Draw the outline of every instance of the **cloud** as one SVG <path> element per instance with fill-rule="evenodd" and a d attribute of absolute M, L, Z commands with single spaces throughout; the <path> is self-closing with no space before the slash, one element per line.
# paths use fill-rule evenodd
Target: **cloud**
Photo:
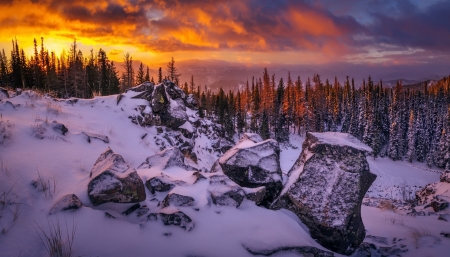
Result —
<path fill-rule="evenodd" d="M 0 41 L 7 42 L 15 36 L 36 37 L 75 39 L 88 45 L 108 45 L 112 50 L 115 45 L 136 47 L 142 52 L 150 52 L 165 55 L 174 52 L 192 52 L 203 53 L 222 52 L 226 54 L 231 52 L 252 54 L 259 53 L 275 56 L 279 52 L 289 53 L 294 52 L 303 53 L 294 56 L 301 62 L 301 56 L 309 56 L 308 61 L 315 58 L 317 63 L 336 60 L 354 62 L 362 62 L 365 58 L 370 62 L 383 62 L 403 55 L 409 58 L 423 53 L 450 52 L 450 46 L 450 5 L 444 1 L 435 0 L 427 5 L 419 5 L 416 0 L 371 0 L 365 1 L 345 0 L 345 6 L 332 0 L 313 1 L 309 0 L 192 0 L 188 1 L 174 0 L 86 0 L 70 1 L 48 0 L 30 1 L 0 0 L 0 20 L 1 26 Z M 287 60 L 290 64 L 296 60 Z"/>

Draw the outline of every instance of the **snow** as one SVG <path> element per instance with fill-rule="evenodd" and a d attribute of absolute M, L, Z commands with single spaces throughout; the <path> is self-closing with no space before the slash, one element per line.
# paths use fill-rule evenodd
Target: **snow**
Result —
<path fill-rule="evenodd" d="M 54 101 L 30 91 L 24 91 L 21 95 L 8 99 L 16 108 L 9 108 L 4 102 L 0 102 L 0 111 L 3 120 L 13 124 L 10 143 L 0 145 L 0 196 L 11 189 L 4 208 L 0 220 L 0 227 L 6 229 L 6 234 L 0 234 L 0 256 L 47 256 L 46 252 L 36 232 L 36 223 L 48 232 L 48 223 L 60 222 L 63 235 L 72 224 L 76 224 L 73 256 L 254 256 L 244 249 L 243 245 L 258 249 L 275 248 L 283 246 L 312 246 L 326 250 L 310 237 L 307 229 L 293 213 L 285 210 L 275 211 L 256 206 L 254 202 L 245 199 L 239 208 L 212 205 L 206 192 L 210 186 L 208 179 L 194 183 L 193 172 L 179 167 L 171 167 L 165 170 L 156 167 L 136 170 L 144 182 L 148 179 L 163 174 L 174 180 L 184 180 L 188 185 L 172 189 L 174 193 L 192 196 L 195 200 L 194 206 L 173 208 L 169 206 L 162 211 L 181 211 L 190 217 L 196 224 L 190 232 L 175 226 L 164 226 L 161 221 L 147 221 L 145 216 L 138 217 L 133 213 L 128 216 L 122 215 L 132 204 L 109 203 L 94 207 L 89 200 L 87 192 L 90 172 L 100 154 L 108 147 L 122 156 L 131 169 L 136 168 L 148 157 L 161 151 L 152 138 L 157 135 L 155 127 L 142 127 L 131 123 L 127 116 L 141 115 L 135 108 L 139 105 L 148 105 L 145 99 L 130 99 L 140 92 L 127 91 L 118 106 L 115 95 L 98 97 L 91 99 L 80 99 L 73 104 L 68 101 Z M 436 216 L 412 217 L 399 213 L 383 211 L 377 208 L 362 206 L 362 215 L 368 234 L 386 237 L 390 245 L 394 238 L 404 238 L 408 251 L 401 256 L 445 256 L 450 248 L 450 239 L 438 235 L 443 230 L 448 230 L 448 223 L 438 220 Z M 418 163 L 394 162 L 386 158 L 368 158 L 371 171 L 379 176 L 367 194 L 372 197 L 390 197 L 395 188 L 405 180 L 408 185 L 420 187 L 439 180 L 439 174 Z M 198 164 L 189 163 L 197 168 L 209 170 L 219 156 L 214 151 L 210 152 L 211 142 L 203 133 L 195 139 L 194 151 L 199 157 Z M 302 137 L 294 135 L 290 141 L 292 145 L 281 146 L 281 168 L 285 174 L 297 159 L 301 151 Z M 76 194 L 84 205 L 78 210 L 47 215 L 51 208 L 58 199 L 67 194 Z M 31 125 L 46 124 L 46 119 L 50 124 L 54 120 L 65 125 L 69 130 L 64 137 L 51 129 L 45 130 L 43 140 L 31 135 Z M 149 213 L 161 211 L 157 204 L 168 192 L 152 195 L 146 188 L 146 200 L 140 205 L 148 205 Z M 423 227 L 429 231 L 432 237 L 424 237 L 417 248 L 409 233 L 412 227 Z M 36 180 L 40 176 L 50 183 L 50 196 L 30 185 L 32 180 Z M 81 132 L 86 132 L 108 136 L 109 144 L 99 140 L 87 141 Z M 356 142 L 330 137 L 325 139 L 347 144 Z M 17 205 L 19 209 L 19 215 L 15 222 L 13 212 Z M 193 110 L 186 108 L 190 118 L 196 116 Z M 116 219 L 105 218 L 105 211 L 113 215 Z M 274 256 L 293 256 L 292 253 L 279 253 Z M 201 173 L 206 177 L 213 175 Z"/>
<path fill-rule="evenodd" d="M 186 130 L 191 133 L 195 132 L 194 131 L 194 129 L 192 125 L 189 121 L 187 121 L 182 125 L 178 127 Z"/>
<path fill-rule="evenodd" d="M 310 133 L 314 136 L 321 142 L 328 144 L 334 145 L 345 146 L 349 146 L 354 148 L 357 149 L 369 152 L 372 152 L 372 149 L 364 144 L 360 141 L 351 135 L 346 133 L 330 132 L 326 132 L 322 133 Z"/>

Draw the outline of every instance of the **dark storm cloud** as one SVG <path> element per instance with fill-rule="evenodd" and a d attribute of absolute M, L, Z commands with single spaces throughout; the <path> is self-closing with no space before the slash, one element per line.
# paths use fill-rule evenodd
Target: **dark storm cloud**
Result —
<path fill-rule="evenodd" d="M 416 47 L 431 50 L 446 51 L 450 51 L 450 4 L 447 2 L 438 2 L 424 9 L 419 9 L 418 6 L 406 1 L 398 1 L 393 8 L 392 13 L 371 13 L 375 20 L 372 24 L 368 25 L 368 30 L 378 43 L 384 43 L 408 47 Z"/>

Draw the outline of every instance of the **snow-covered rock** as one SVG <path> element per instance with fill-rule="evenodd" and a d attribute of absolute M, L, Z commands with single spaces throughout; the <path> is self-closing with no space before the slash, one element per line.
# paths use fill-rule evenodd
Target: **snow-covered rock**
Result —
<path fill-rule="evenodd" d="M 90 200 L 94 206 L 109 202 L 122 203 L 134 203 L 144 201 L 146 197 L 144 184 L 136 171 L 125 162 L 122 156 L 115 153 L 108 147 L 100 156 L 96 161 L 91 171 L 91 179 L 88 185 L 88 194 Z"/>
<path fill-rule="evenodd" d="M 445 210 L 449 207 L 450 203 L 450 183 L 444 182 L 438 182 L 429 184 L 420 190 L 416 192 L 416 199 L 418 204 L 426 207 L 432 207 L 435 212 L 439 212 Z"/>
<path fill-rule="evenodd" d="M 260 187 L 258 188 L 243 188 L 246 194 L 246 198 L 249 200 L 253 201 L 258 205 L 260 205 L 263 201 L 265 199 L 267 190 L 266 189 L 265 187 Z"/>
<path fill-rule="evenodd" d="M 226 176 L 218 174 L 215 174 L 210 177 L 209 193 L 211 194 L 211 198 L 214 204 L 218 205 L 239 207 L 244 199 L 245 195 L 245 191 L 235 183 Z"/>
<path fill-rule="evenodd" d="M 164 170 L 171 167 L 179 167 L 187 169 L 187 165 L 185 165 L 184 161 L 184 157 L 181 151 L 176 147 L 172 147 L 164 150 L 158 153 L 147 158 L 146 161 L 141 164 L 138 168 L 139 169 L 147 169 L 152 167 L 157 166 L 161 168 L 161 170 Z"/>
<path fill-rule="evenodd" d="M 53 130 L 54 130 L 62 134 L 63 135 L 68 132 L 68 129 L 64 124 L 60 123 L 56 122 L 58 121 L 53 121 L 51 125 L 52 125 Z"/>
<path fill-rule="evenodd" d="M 149 215 L 148 214 L 148 219 L 151 220 L 155 220 L 159 216 L 165 225 L 171 225 L 178 226 L 186 230 L 186 231 L 190 231 L 194 227 L 194 223 L 190 217 L 181 211 L 173 208 L 172 207 L 168 207 L 163 209 L 158 213 L 153 213 Z"/>
<path fill-rule="evenodd" d="M 186 105 L 187 107 L 192 109 L 196 109 L 198 106 L 197 100 L 195 98 L 193 94 L 189 94 L 186 98 Z"/>
<path fill-rule="evenodd" d="M 164 199 L 161 204 L 163 208 L 168 206 L 171 205 L 178 207 L 181 206 L 192 206 L 195 200 L 193 197 L 188 196 L 175 193 L 169 193 Z"/>
<path fill-rule="evenodd" d="M 279 160 L 280 150 L 278 142 L 271 139 L 263 141 L 259 141 L 260 137 L 250 134 L 244 134 L 239 143 L 229 150 L 219 159 L 219 163 L 225 175 L 242 187 L 254 188 L 264 186 L 267 191 L 262 204 L 268 207 L 275 198 L 277 198 L 282 188 L 282 174 Z"/>
<path fill-rule="evenodd" d="M 86 138 L 86 139 L 90 144 L 92 140 L 93 139 L 97 139 L 102 141 L 106 143 L 110 143 L 109 138 L 108 136 L 94 133 L 86 132 L 82 132 L 82 133 Z"/>
<path fill-rule="evenodd" d="M 145 184 L 146 186 L 152 194 L 155 194 L 155 192 L 165 192 L 169 191 L 178 185 L 184 185 L 187 183 L 186 182 L 179 180 L 172 181 L 169 177 L 162 175 L 158 176 L 148 179 Z"/>
<path fill-rule="evenodd" d="M 366 155 L 371 149 L 349 134 L 329 132 L 327 133 L 308 133 L 304 142 L 302 153 L 288 174 L 289 178 L 282 193 L 282 201 L 284 201 L 284 207 L 294 212 L 309 229 L 312 237 L 325 247 L 341 254 L 352 254 L 364 239 L 365 235 L 365 229 L 361 217 L 361 203 L 366 192 L 377 177 L 370 172 L 369 165 L 366 159 Z"/>
<path fill-rule="evenodd" d="M 74 194 L 68 194 L 62 197 L 54 204 L 49 213 L 54 214 L 63 211 L 71 210 L 72 211 L 76 210 L 82 207 L 82 204 L 78 197 Z"/>
<path fill-rule="evenodd" d="M 443 182 L 450 183 L 450 171 L 446 170 L 442 172 L 440 176 L 440 182 Z"/>

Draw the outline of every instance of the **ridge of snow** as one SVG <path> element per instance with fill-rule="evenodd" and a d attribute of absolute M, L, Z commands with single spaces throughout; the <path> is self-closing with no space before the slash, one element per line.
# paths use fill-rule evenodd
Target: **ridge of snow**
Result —
<path fill-rule="evenodd" d="M 372 148 L 369 147 L 353 136 L 347 133 L 333 132 L 329 132 L 317 133 L 311 132 L 309 133 L 316 137 L 319 141 L 320 142 L 327 144 L 343 146 L 348 146 L 356 149 L 365 151 L 370 152 L 372 152 Z"/>

